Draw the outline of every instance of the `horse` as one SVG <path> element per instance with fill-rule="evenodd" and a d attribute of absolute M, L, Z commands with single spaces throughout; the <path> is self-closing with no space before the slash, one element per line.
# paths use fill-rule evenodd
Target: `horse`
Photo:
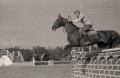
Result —
<path fill-rule="evenodd" d="M 75 47 L 89 46 L 92 45 L 97 44 L 98 48 L 102 49 L 107 48 L 111 48 L 115 47 L 113 48 L 117 47 L 120 41 L 120 37 L 118 33 L 119 32 L 117 32 L 113 30 L 100 30 L 96 31 L 96 33 L 86 36 L 83 36 L 85 35 L 81 32 L 79 32 L 80 28 L 75 25 L 67 19 L 63 17 L 59 14 L 59 15 L 56 21 L 53 23 L 52 30 L 55 31 L 59 28 L 61 27 L 65 27 L 64 28 L 67 34 L 67 39 L 69 43 L 66 47 L 72 47 L 70 48 Z"/>

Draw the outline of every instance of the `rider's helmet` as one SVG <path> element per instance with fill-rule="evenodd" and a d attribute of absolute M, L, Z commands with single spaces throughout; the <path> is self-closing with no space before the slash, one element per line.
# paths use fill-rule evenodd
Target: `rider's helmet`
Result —
<path fill-rule="evenodd" d="M 80 10 L 78 9 L 74 11 L 74 14 L 79 13 L 80 15 Z"/>
<path fill-rule="evenodd" d="M 79 11 L 78 9 L 74 11 L 74 14 L 76 18 L 79 18 L 80 14 L 80 9 Z"/>

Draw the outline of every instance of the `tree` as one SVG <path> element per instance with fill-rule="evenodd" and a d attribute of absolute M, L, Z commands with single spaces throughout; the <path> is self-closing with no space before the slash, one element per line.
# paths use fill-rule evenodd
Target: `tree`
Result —
<path fill-rule="evenodd" d="M 42 61 L 47 51 L 45 48 L 45 47 L 36 46 L 34 47 L 33 48 L 33 54 L 37 60 L 41 60 Z"/>

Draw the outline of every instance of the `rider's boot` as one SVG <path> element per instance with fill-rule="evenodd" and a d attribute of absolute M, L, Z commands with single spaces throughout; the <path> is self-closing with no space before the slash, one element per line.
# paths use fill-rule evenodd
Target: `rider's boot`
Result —
<path fill-rule="evenodd" d="M 85 31 L 83 31 L 83 35 L 86 37 L 87 36 L 87 32 Z"/>

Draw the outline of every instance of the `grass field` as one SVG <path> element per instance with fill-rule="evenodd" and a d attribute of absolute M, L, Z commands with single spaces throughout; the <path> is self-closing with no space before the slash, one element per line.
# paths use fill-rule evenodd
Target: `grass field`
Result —
<path fill-rule="evenodd" d="M 18 65 L 19 66 L 15 65 L 11 65 L 13 66 L 5 67 L 0 67 L 0 78 L 71 78 L 72 76 L 71 72 L 72 74 L 72 65 L 58 65 L 50 66 L 46 65 L 36 66 L 35 67 L 28 65 L 22 65 L 24 66 Z"/>

